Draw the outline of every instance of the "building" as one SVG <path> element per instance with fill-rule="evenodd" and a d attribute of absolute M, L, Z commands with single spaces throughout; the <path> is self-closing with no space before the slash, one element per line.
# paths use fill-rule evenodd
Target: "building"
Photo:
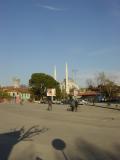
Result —
<path fill-rule="evenodd" d="M 69 91 L 70 94 L 71 90 L 79 90 L 79 85 L 78 85 L 74 82 L 75 81 L 69 78 L 68 81 L 68 85 L 67 83 L 68 86 L 67 87 Z M 64 79 L 64 81 L 60 84 L 61 90 L 66 90 L 66 79 Z"/>
<path fill-rule="evenodd" d="M 22 87 L 16 88 L 13 86 L 7 86 L 9 87 L 5 87 L 1 88 L 4 89 L 2 90 L 8 93 L 11 97 L 17 96 L 19 93 L 20 98 L 25 101 L 29 100 L 30 98 L 30 92 L 28 88 L 26 87 Z"/>
<path fill-rule="evenodd" d="M 66 62 L 65 67 L 65 80 L 64 78 L 63 82 L 60 83 L 60 87 L 62 91 L 64 90 L 67 95 L 70 94 L 71 90 L 76 89 L 74 90 L 79 90 L 79 86 L 77 85 L 73 79 L 69 78 L 68 65 Z M 54 68 L 54 74 L 53 78 L 56 80 L 57 79 L 57 75 L 56 66 Z"/>
<path fill-rule="evenodd" d="M 12 80 L 13 82 L 13 87 L 15 88 L 19 88 L 20 86 L 20 79 L 14 77 Z"/>

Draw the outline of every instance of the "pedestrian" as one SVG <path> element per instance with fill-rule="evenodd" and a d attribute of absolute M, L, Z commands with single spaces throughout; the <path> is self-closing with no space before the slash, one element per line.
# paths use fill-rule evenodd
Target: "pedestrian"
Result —
<path fill-rule="evenodd" d="M 15 93 L 13 93 L 12 102 L 12 104 L 15 104 L 16 102 L 16 97 Z"/>
<path fill-rule="evenodd" d="M 16 98 L 16 104 L 20 104 L 20 97 L 19 93 L 17 93 Z"/>
<path fill-rule="evenodd" d="M 77 113 L 78 103 L 77 99 L 75 99 L 75 100 L 75 110 Z"/>
<path fill-rule="evenodd" d="M 52 101 L 50 96 L 48 99 L 48 109 L 49 111 L 52 110 Z"/>
<path fill-rule="evenodd" d="M 75 101 L 72 97 L 70 106 L 71 108 L 72 113 L 75 109 Z"/>

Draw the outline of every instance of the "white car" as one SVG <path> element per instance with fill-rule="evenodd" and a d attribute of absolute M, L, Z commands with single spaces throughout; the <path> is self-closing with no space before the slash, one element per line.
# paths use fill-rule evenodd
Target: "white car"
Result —
<path fill-rule="evenodd" d="M 34 103 L 40 103 L 40 101 L 34 100 Z"/>
<path fill-rule="evenodd" d="M 55 104 L 62 104 L 62 102 L 57 100 L 53 100 L 52 103 Z"/>
<path fill-rule="evenodd" d="M 87 105 L 89 103 L 87 101 L 82 99 L 83 100 L 79 100 L 78 103 L 80 105 Z"/>

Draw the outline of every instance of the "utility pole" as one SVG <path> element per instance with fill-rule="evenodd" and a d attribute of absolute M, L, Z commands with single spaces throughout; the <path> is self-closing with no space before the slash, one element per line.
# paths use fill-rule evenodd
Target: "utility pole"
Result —
<path fill-rule="evenodd" d="M 66 94 L 69 94 L 69 90 L 68 81 L 68 66 L 66 62 L 66 64 L 65 77 L 66 77 L 65 80 L 65 86 Z"/>
<path fill-rule="evenodd" d="M 57 80 L 57 77 L 56 66 L 54 66 L 54 79 Z"/>

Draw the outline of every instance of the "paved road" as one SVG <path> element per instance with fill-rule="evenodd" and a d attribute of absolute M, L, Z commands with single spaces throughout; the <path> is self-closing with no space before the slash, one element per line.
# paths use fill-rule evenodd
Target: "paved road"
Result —
<path fill-rule="evenodd" d="M 53 111 L 47 111 L 47 105 L 33 104 L 16 105 L 8 104 L 0 104 L 0 160 L 119 160 L 120 158 L 120 111 L 114 110 L 109 110 L 105 108 L 100 108 L 92 106 L 80 106 L 78 112 L 73 112 L 67 111 L 67 106 L 59 105 L 53 105 Z"/>

